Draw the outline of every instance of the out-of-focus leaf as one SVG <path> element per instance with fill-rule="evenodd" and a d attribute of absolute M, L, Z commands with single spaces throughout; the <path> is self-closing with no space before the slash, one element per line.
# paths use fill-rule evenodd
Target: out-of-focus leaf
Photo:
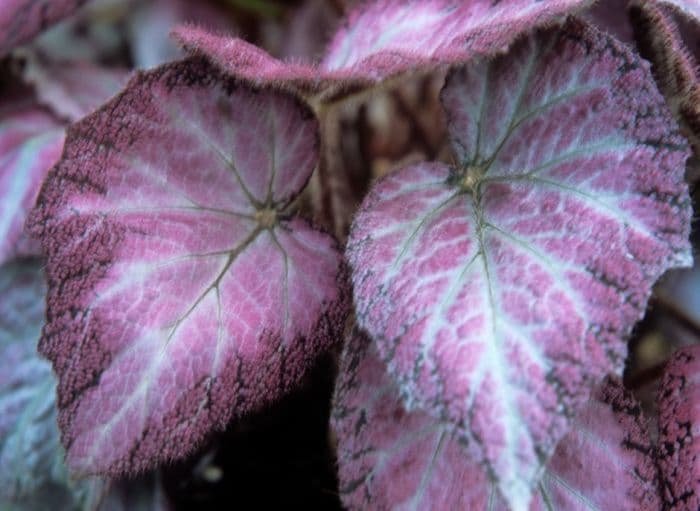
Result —
<path fill-rule="evenodd" d="M 27 214 L 33 205 L 44 177 L 59 158 L 63 147 L 66 120 L 75 120 L 86 114 L 116 91 L 125 78 L 126 72 L 84 64 L 70 63 L 41 63 L 31 58 L 25 67 L 25 80 L 31 87 L 20 83 L 13 75 L 4 83 L 0 85 L 0 265 L 18 256 L 37 255 L 40 251 L 39 244 L 25 236 L 24 227 Z M 8 72 L 4 67 L 1 72 Z"/>
<path fill-rule="evenodd" d="M 129 34 L 129 41 L 135 66 L 139 68 L 150 68 L 183 56 L 180 48 L 169 37 L 170 31 L 176 26 L 186 22 L 190 22 L 222 34 L 231 31 L 232 26 L 225 13 L 217 9 L 211 4 L 203 1 L 181 0 L 149 0 L 137 3 L 128 18 Z"/>
<path fill-rule="evenodd" d="M 27 42 L 48 26 L 74 13 L 86 0 L 4 0 L 0 9 L 0 56 L 2 56 L 17 46 Z"/>
<path fill-rule="evenodd" d="M 125 69 L 101 67 L 89 63 L 78 61 L 48 61 L 37 55 L 28 53 L 27 58 L 23 71 L 23 78 L 25 82 L 33 87 L 38 103 L 49 108 L 56 116 L 67 121 L 74 122 L 91 112 L 126 84 L 128 73 Z"/>
<path fill-rule="evenodd" d="M 71 481 L 63 463 L 64 451 L 60 444 L 56 419 L 55 396 L 55 379 L 48 362 L 39 358 L 36 347 L 44 317 L 45 284 L 39 263 L 8 263 L 0 268 L 0 508 L 15 510 L 78 509 L 89 502 L 95 502 L 102 485 L 99 481 L 79 482 Z"/>
<path fill-rule="evenodd" d="M 19 255 L 30 255 L 39 253 L 38 243 L 29 240 L 23 230 L 26 216 L 33 205 L 42 181 L 51 166 L 57 161 L 63 145 L 64 131 L 62 123 L 49 111 L 37 103 L 30 89 L 13 85 L 8 85 L 0 90 L 0 172 L 0 265 Z"/>

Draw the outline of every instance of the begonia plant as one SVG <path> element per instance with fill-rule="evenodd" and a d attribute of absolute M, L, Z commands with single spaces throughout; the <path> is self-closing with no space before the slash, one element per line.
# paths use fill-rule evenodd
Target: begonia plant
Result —
<path fill-rule="evenodd" d="M 349 509 L 660 510 L 700 509 L 700 319 L 672 304 L 673 278 L 656 300 L 656 282 L 693 266 L 693 203 L 700 158 L 700 5 L 697 1 L 367 0 L 340 2 L 203 2 L 195 7 L 181 0 L 13 0 L 0 7 L 0 504 L 13 509 L 41 509 L 53 501 L 68 509 L 185 509 L 170 481 L 174 468 L 191 462 L 193 478 L 217 481 L 225 431 L 250 429 L 254 418 L 314 385 L 314 368 L 323 365 L 336 380 L 319 405 L 329 417 L 327 440 L 335 506 Z M 693 335 L 675 339 L 653 321 L 661 313 L 675 318 Z"/>

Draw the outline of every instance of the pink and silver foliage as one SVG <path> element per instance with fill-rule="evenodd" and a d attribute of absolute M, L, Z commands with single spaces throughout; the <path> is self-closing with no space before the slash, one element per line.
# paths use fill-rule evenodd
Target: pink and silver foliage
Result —
<path fill-rule="evenodd" d="M 700 345 L 696 345 L 678 350 L 669 362 L 664 375 L 658 396 L 659 418 L 659 442 L 658 449 L 661 474 L 661 489 L 666 509 L 676 511 L 695 511 L 700 508 Z"/>
<path fill-rule="evenodd" d="M 477 56 L 502 52 L 520 35 L 581 10 L 591 4 L 590 0 L 550 0 L 546 2 L 530 0 L 510 0 L 495 2 L 488 0 L 465 2 L 454 0 L 381 0 L 372 2 L 362 2 L 350 12 L 344 24 L 335 34 L 322 61 L 317 64 L 281 61 L 243 40 L 219 35 L 194 26 L 181 27 L 175 31 L 175 36 L 190 53 L 204 55 L 223 70 L 256 83 L 272 82 L 310 94 L 321 93 L 329 97 L 346 90 L 368 87 L 403 73 L 458 62 Z"/>
<path fill-rule="evenodd" d="M 33 205 L 44 177 L 60 155 L 64 138 L 64 128 L 62 123 L 52 112 L 38 104 L 30 89 L 16 84 L 12 84 L 0 89 L 1 96 L 0 101 L 0 265 L 17 256 L 40 253 L 38 245 L 26 236 L 23 229 L 26 216 Z"/>
<path fill-rule="evenodd" d="M 527 501 L 556 445 L 567 432 L 573 416 L 605 374 L 622 372 L 630 327 L 642 317 L 653 284 L 668 268 L 689 266 L 692 262 L 688 239 L 691 211 L 683 175 L 688 149 L 653 82 L 648 67 L 624 45 L 576 20 L 559 29 L 540 32 L 518 42 L 506 56 L 470 64 L 452 72 L 441 95 L 457 164 L 421 163 L 386 176 L 371 189 L 354 221 L 348 245 L 358 322 L 374 339 L 410 410 L 420 406 L 442 421 L 454 423 L 512 507 Z"/>
<path fill-rule="evenodd" d="M 136 472 L 188 454 L 210 430 L 223 428 L 231 418 L 262 407 L 295 385 L 317 354 L 338 338 L 349 304 L 344 265 L 334 239 L 292 214 L 294 202 L 316 165 L 318 153 L 317 123 L 310 112 L 293 98 L 271 90 L 257 90 L 222 75 L 199 59 L 190 59 L 136 75 L 120 95 L 69 129 L 63 157 L 47 178 L 28 225 L 41 238 L 48 261 L 47 320 L 39 350 L 51 360 L 59 377 L 58 394 L 59 419 L 69 467 L 77 473 L 119 474 Z"/>
<path fill-rule="evenodd" d="M 80 503 L 86 503 L 93 496 L 91 490 L 100 486 L 96 481 L 77 483 L 71 482 L 63 462 L 63 452 L 56 423 L 55 392 L 56 382 L 49 363 L 39 357 L 36 348 L 43 320 L 45 285 L 38 262 L 7 263 L 0 268 L 0 502 L 1 509 L 73 509 Z"/>
<path fill-rule="evenodd" d="M 405 409 L 395 384 L 388 376 L 367 337 L 355 331 L 351 335 L 344 352 L 334 398 L 332 424 L 338 439 L 338 460 L 341 497 L 349 510 L 452 510 L 456 509 L 506 511 L 508 507 L 483 469 L 475 460 L 469 446 L 461 442 L 449 426 L 420 410 L 409 411 Z M 534 511 L 556 510 L 577 511 L 604 510 L 629 511 L 658 511 L 661 507 L 653 450 L 639 404 L 626 392 L 619 381 L 610 378 L 598 389 L 576 417 L 569 432 L 559 443 L 529 504 L 524 500 L 513 508 Z"/>
<path fill-rule="evenodd" d="M 65 137 L 65 124 L 67 120 L 76 120 L 85 115 L 118 90 L 125 80 L 126 74 L 123 70 L 111 70 L 87 64 L 69 63 L 40 65 L 30 60 L 25 69 L 24 81 L 32 87 L 21 84 L 13 77 L 0 86 L 0 265 L 18 256 L 37 255 L 41 252 L 37 242 L 25 235 L 24 226 L 28 212 L 34 204 L 42 182 L 49 170 L 58 161 Z M 8 72 L 4 67 L 1 72 Z"/>
<path fill-rule="evenodd" d="M 59 118 L 68 122 L 75 122 L 97 108 L 108 98 L 116 93 L 126 84 L 128 73 L 125 69 L 104 67 L 81 61 L 53 61 L 29 52 L 25 56 L 26 60 L 22 73 L 23 81 L 32 86 L 38 103 L 48 108 Z"/>
<path fill-rule="evenodd" d="M 86 0 L 3 0 L 0 9 L 0 58 L 19 45 L 28 42 L 33 37 L 50 25 L 74 13 Z"/>

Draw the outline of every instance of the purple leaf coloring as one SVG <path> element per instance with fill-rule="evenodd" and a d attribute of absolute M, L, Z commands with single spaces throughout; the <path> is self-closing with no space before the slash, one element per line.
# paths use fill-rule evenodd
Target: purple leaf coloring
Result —
<path fill-rule="evenodd" d="M 349 509 L 452 510 L 457 509 L 506 511 L 508 507 L 483 469 L 475 460 L 470 446 L 461 442 L 450 427 L 422 411 L 406 411 L 397 389 L 365 336 L 355 331 L 351 336 L 341 361 L 340 375 L 336 388 L 332 421 L 338 440 L 340 490 L 343 502 Z M 528 508 L 527 499 L 514 503 L 512 509 L 584 511 L 589 510 L 608 510 L 612 501 L 618 511 L 656 511 L 660 508 L 657 473 L 652 454 L 653 450 L 639 406 L 625 391 L 619 382 L 610 378 L 584 407 L 573 422 L 571 431 L 560 441 Z"/>
<path fill-rule="evenodd" d="M 0 102 L 0 265 L 19 255 L 31 255 L 39 252 L 39 246 L 25 235 L 23 229 L 27 214 L 33 205 L 42 182 L 48 171 L 55 163 L 60 155 L 65 134 L 62 123 L 49 111 L 37 104 L 29 89 L 21 87 L 2 89 L 3 96 Z"/>
<path fill-rule="evenodd" d="M 453 422 L 478 452 L 477 456 L 511 505 L 527 500 L 555 446 L 568 430 L 571 417 L 588 399 L 590 391 L 608 372 L 621 373 L 626 355 L 625 337 L 643 313 L 653 284 L 667 268 L 690 266 L 692 259 L 688 240 L 691 210 L 683 173 L 688 151 L 644 63 L 625 46 L 576 20 L 562 28 L 540 32 L 518 42 L 507 55 L 454 70 L 441 94 L 457 164 L 424 163 L 405 168 L 379 181 L 367 196 L 356 217 L 348 244 L 358 324 L 373 337 L 410 410 L 420 405 L 439 420 Z"/>
<path fill-rule="evenodd" d="M 510 0 L 497 2 L 482 0 L 467 2 L 451 0 L 385 0 L 365 3 L 350 13 L 343 27 L 336 33 L 320 66 L 326 72 L 344 72 L 373 81 L 430 64 L 453 63 L 479 55 L 496 53 L 504 50 L 519 36 L 539 26 L 580 10 L 593 2 L 577 0 L 557 0 L 546 2 L 527 0 Z"/>
<path fill-rule="evenodd" d="M 4 55 L 17 46 L 26 42 L 50 25 L 70 15 L 88 0 L 3 0 L 0 12 L 0 56 Z"/>
<path fill-rule="evenodd" d="M 630 14 L 638 47 L 641 55 L 652 63 L 652 71 L 661 91 L 665 96 L 672 112 L 678 121 L 685 135 L 690 141 L 696 155 L 700 155 L 700 82 L 695 58 L 688 52 L 671 9 L 657 4 L 639 1 L 634 1 L 630 9 Z M 695 21 L 700 23 L 700 11 L 698 17 Z M 700 7 L 694 7 L 699 12 Z"/>
<path fill-rule="evenodd" d="M 700 508 L 700 346 L 697 345 L 681 349 L 674 354 L 666 369 L 658 396 L 659 418 L 659 461 L 662 482 L 661 491 L 665 505 L 664 509 L 676 511 L 694 511 Z"/>
<path fill-rule="evenodd" d="M 0 265 L 18 256 L 36 255 L 40 254 L 40 247 L 24 233 L 24 226 L 28 212 L 33 206 L 42 182 L 49 170 L 57 161 L 61 153 L 65 136 L 65 121 L 76 120 L 89 112 L 117 90 L 125 80 L 126 72 L 101 68 L 86 64 L 66 63 L 41 65 L 31 59 L 25 67 L 24 81 L 33 87 L 26 86 L 13 78 L 1 88 L 0 111 Z"/>
<path fill-rule="evenodd" d="M 310 94 L 320 93 L 331 99 L 337 93 L 373 85 L 404 72 L 432 68 L 441 64 L 458 62 L 479 55 L 502 52 L 521 34 L 580 10 L 590 4 L 590 0 L 552 0 L 545 2 L 530 0 L 510 0 L 499 2 L 480 0 L 465 2 L 454 0 L 380 0 L 372 2 L 362 2 L 352 11 L 334 37 L 324 58 L 318 66 L 281 61 L 243 40 L 217 35 L 196 27 L 186 26 L 175 30 L 175 37 L 191 53 L 204 55 L 224 71 L 256 83 L 273 82 Z"/>
<path fill-rule="evenodd" d="M 270 90 L 255 90 L 222 75 L 199 59 L 191 59 L 135 75 L 123 93 L 69 129 L 63 158 L 48 176 L 28 225 L 41 238 L 47 257 L 48 293 L 47 320 L 40 346 L 59 376 L 58 396 L 59 418 L 69 467 L 77 473 L 130 474 L 188 454 L 210 430 L 223 428 L 231 418 L 261 407 L 292 387 L 321 350 L 337 339 L 349 306 L 342 257 L 333 239 L 290 213 L 294 200 L 305 185 L 317 161 L 317 123 L 310 112 L 293 98 Z"/>
<path fill-rule="evenodd" d="M 73 62 L 64 62 L 48 61 L 32 56 L 28 57 L 23 72 L 23 80 L 28 84 L 32 85 L 36 95 L 38 103 L 50 109 L 57 116 L 67 121 L 74 122 L 91 112 L 107 99 L 121 89 L 126 83 L 128 74 L 126 70 L 101 67 L 81 61 Z"/>
<path fill-rule="evenodd" d="M 680 12 L 686 17 L 691 18 L 695 20 L 700 21 L 700 2 L 697 0 L 657 0 L 657 3 L 665 4 L 671 6 L 676 9 Z"/>

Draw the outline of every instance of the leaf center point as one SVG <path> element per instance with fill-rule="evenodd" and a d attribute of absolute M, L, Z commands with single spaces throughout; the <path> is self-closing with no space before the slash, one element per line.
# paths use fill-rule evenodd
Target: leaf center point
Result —
<path fill-rule="evenodd" d="M 263 229 L 270 229 L 274 227 L 277 223 L 277 211 L 272 208 L 265 208 L 263 209 L 259 209 L 255 214 L 255 218 L 259 225 Z"/>
<path fill-rule="evenodd" d="M 485 168 L 480 165 L 468 165 L 463 170 L 459 178 L 457 183 L 463 193 L 473 193 L 485 174 Z"/>

